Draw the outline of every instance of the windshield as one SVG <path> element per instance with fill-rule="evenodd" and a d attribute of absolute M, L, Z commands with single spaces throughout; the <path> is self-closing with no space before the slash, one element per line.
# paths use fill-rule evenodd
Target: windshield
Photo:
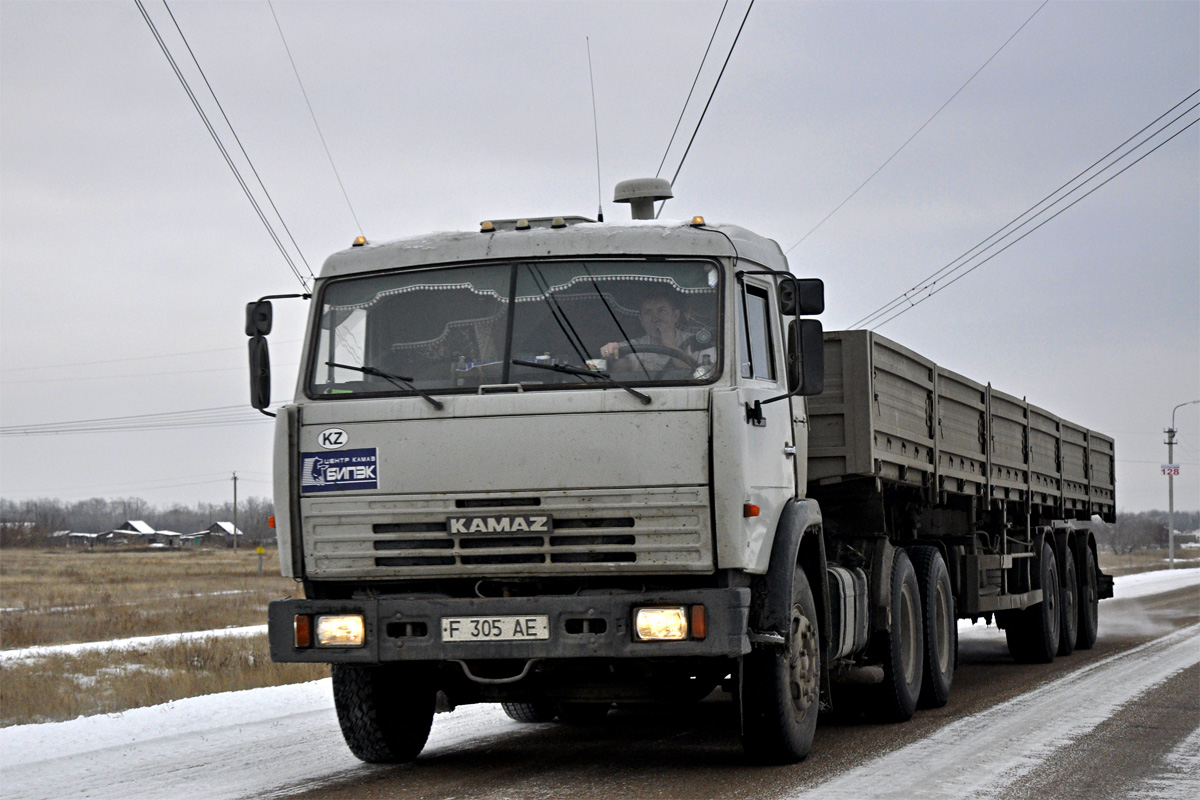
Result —
<path fill-rule="evenodd" d="M 717 377 L 720 354 L 719 272 L 714 263 L 695 261 L 601 261 L 534 262 L 428 269 L 331 281 L 324 289 L 308 387 L 312 396 L 457 392 L 476 392 L 481 385 L 520 384 L 527 390 L 569 386 L 573 388 L 711 381 Z"/>

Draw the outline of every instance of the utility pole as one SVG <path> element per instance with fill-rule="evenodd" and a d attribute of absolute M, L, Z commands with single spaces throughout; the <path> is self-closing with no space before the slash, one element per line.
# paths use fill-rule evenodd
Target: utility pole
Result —
<path fill-rule="evenodd" d="M 1176 406 L 1172 411 L 1171 427 L 1166 430 L 1168 451 L 1168 463 L 1165 465 L 1169 484 L 1169 504 L 1168 527 L 1169 553 L 1169 568 L 1174 570 L 1175 550 L 1175 535 L 1173 519 L 1173 479 L 1177 469 L 1173 457 L 1173 447 L 1177 431 L 1175 427 L 1175 414 L 1178 408 L 1189 405 L 1200 404 L 1200 400 L 1193 400 Z"/>
<path fill-rule="evenodd" d="M 237 551 L 238 547 L 237 502 L 237 477 L 236 471 L 232 473 L 233 489 L 233 532 L 234 550 Z"/>

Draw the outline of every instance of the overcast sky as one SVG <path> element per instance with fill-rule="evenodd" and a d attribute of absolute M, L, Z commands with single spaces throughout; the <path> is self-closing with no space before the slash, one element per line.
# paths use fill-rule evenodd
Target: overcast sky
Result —
<path fill-rule="evenodd" d="M 877 176 L 788 255 L 794 272 L 826 281 L 826 329 L 845 328 L 972 247 L 1200 87 L 1200 2 L 1048 2 L 1023 3 L 756 2 L 663 215 L 738 223 L 791 248 L 876 170 L 1027 21 L 1027 25 Z M 134 2 L 2 2 L 0 6 L 0 420 L 3 427 L 248 405 L 243 308 L 248 299 L 300 288 L 200 121 Z M 441 230 L 473 230 L 483 218 L 596 213 L 597 179 L 585 36 L 590 38 L 598 116 L 601 186 L 606 219 L 628 218 L 610 199 L 617 180 L 654 175 L 723 4 L 714 2 L 361 3 L 275 2 L 275 10 L 363 232 L 373 241 Z M 1200 398 L 1200 130 L 1195 126 L 965 278 L 879 330 L 941 364 L 1117 439 L 1117 506 L 1130 511 L 1167 507 L 1164 435 L 1174 405 Z M 173 2 L 171 9 L 311 269 L 359 234 L 322 147 L 266 2 Z M 269 495 L 271 421 L 240 410 L 244 425 L 0 438 L 0 494 L 5 498 L 139 496 L 155 504 L 229 500 L 235 470 L 241 495 Z M 1176 506 L 1200 507 L 1200 405 L 1178 410 Z M 272 338 L 276 403 L 293 393 L 304 304 L 280 301 Z M 682 129 L 689 136 L 748 3 L 731 1 Z M 161 0 L 143 1 L 197 93 L 205 89 Z M 677 144 L 663 169 L 669 179 L 683 151 Z"/>

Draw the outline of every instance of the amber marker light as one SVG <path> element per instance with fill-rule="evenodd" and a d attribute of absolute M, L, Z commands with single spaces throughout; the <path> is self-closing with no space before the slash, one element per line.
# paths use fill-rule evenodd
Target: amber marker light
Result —
<path fill-rule="evenodd" d="M 297 649 L 302 649 L 311 647 L 312 643 L 312 618 L 308 615 L 296 615 L 294 618 L 294 644 Z"/>
<path fill-rule="evenodd" d="M 365 236 L 360 235 L 355 238 L 352 244 L 353 247 L 359 247 L 364 246 L 367 242 Z"/>
<path fill-rule="evenodd" d="M 516 230 L 528 230 L 532 227 L 528 219 L 519 219 L 516 224 L 515 227 Z"/>
<path fill-rule="evenodd" d="M 704 605 L 695 605 L 691 607 L 691 634 L 693 639 L 702 640 L 706 638 L 706 611 Z"/>
<path fill-rule="evenodd" d="M 268 517 L 268 526 L 271 530 L 276 528 L 276 520 L 274 515 Z"/>
<path fill-rule="evenodd" d="M 744 504 L 743 509 L 743 515 L 745 518 L 756 517 L 760 515 L 761 511 L 760 506 L 753 504 Z"/>
<path fill-rule="evenodd" d="M 692 219 L 690 225 L 693 227 L 701 227 L 706 225 L 705 221 L 703 216 L 695 215 Z"/>
<path fill-rule="evenodd" d="M 489 221 L 483 221 L 480 225 L 480 233 L 490 233 L 495 231 L 495 226 L 493 222 Z"/>
<path fill-rule="evenodd" d="M 688 634 L 688 616 L 686 607 L 651 608 L 635 608 L 634 619 L 635 636 L 638 641 L 677 641 L 686 639 Z"/>
<path fill-rule="evenodd" d="M 316 617 L 316 642 L 318 647 L 362 647 L 365 642 L 365 629 L 363 616 L 359 614 L 340 614 L 336 615 L 320 615 Z"/>

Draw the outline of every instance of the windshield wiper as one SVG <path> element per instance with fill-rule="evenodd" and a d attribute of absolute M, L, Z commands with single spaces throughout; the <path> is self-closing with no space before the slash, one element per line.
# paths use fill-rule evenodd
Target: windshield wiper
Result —
<path fill-rule="evenodd" d="M 385 372 L 369 366 L 361 367 L 328 361 L 324 363 L 331 367 L 347 369 L 383 378 L 402 389 L 410 390 L 418 394 L 439 410 L 444 409 L 444 404 L 415 386 L 412 382 L 412 378 Z"/>
<path fill-rule="evenodd" d="M 512 359 L 511 363 L 515 365 L 545 369 L 566 374 L 602 379 L 626 391 L 641 400 L 643 404 L 650 404 L 653 399 L 623 383 L 614 380 L 608 373 L 604 372 L 566 365 L 556 365 L 518 359 Z"/>

